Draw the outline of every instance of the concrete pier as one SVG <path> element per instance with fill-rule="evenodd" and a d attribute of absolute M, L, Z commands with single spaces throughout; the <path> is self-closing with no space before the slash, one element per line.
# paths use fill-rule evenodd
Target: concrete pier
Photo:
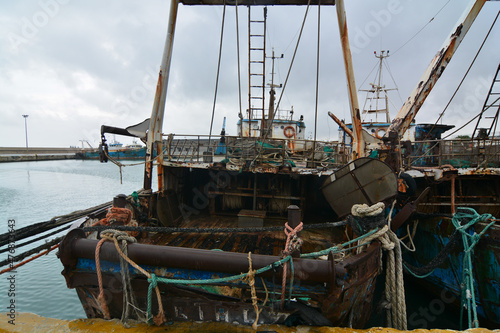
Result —
<path fill-rule="evenodd" d="M 20 147 L 0 147 L 0 162 L 12 162 L 33 161 L 56 160 L 76 159 L 78 155 L 76 154 L 84 152 L 81 148 L 62 148 L 40 147 L 33 147 L 28 149 Z"/>

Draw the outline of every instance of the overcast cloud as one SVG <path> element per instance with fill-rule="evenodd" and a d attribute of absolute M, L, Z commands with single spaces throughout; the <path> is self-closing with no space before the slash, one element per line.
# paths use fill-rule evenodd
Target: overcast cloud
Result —
<path fill-rule="evenodd" d="M 101 124 L 124 127 L 140 122 L 150 115 L 168 22 L 169 1 L 163 0 L 134 1 L 130 0 L 56 0 L 14 1 L 0 0 L 2 7 L 0 14 L 0 146 L 25 146 L 23 114 L 28 114 L 29 146 L 74 146 L 84 139 L 97 146 Z M 390 50 L 389 67 L 400 91 L 392 93 L 390 99 L 398 109 L 409 94 L 467 6 L 470 0 L 380 0 L 345 0 L 357 88 L 367 88 L 375 73 L 368 75 L 377 62 L 373 51 Z M 222 13 L 222 7 L 190 7 L 181 5 L 179 9 L 163 133 L 192 134 L 208 134 L 214 95 Z M 318 138 L 336 140 L 337 127 L 326 114 L 331 111 L 341 118 L 349 118 L 346 82 L 341 54 L 335 7 L 321 7 L 320 76 L 318 115 Z M 310 9 L 292 73 L 280 106 L 285 109 L 294 108 L 296 117 L 304 115 L 309 137 L 314 128 L 317 28 L 317 6 Z M 434 122 L 447 103 L 476 53 L 500 7 L 500 2 L 487 2 L 475 23 L 417 117 L 417 122 Z M 498 49 L 499 29 L 496 25 L 462 88 L 444 116 L 443 123 L 461 125 L 480 111 L 500 60 Z M 227 11 L 218 97 L 213 132 L 219 134 L 223 117 L 227 117 L 227 133 L 235 135 L 238 110 L 238 93 L 235 18 L 235 8 L 230 6 Z M 277 63 L 275 82 L 284 82 L 306 7 L 269 7 L 267 46 L 278 54 L 284 53 L 284 59 Z M 239 8 L 243 111 L 247 108 L 247 7 Z M 405 46 L 400 48 L 436 14 L 446 4 L 444 8 L 427 27 Z M 393 86 L 392 78 L 387 74 L 384 79 L 386 86 Z M 260 15 L 262 8 L 257 7 L 253 14 Z M 361 92 L 359 98 L 361 106 L 365 96 Z M 132 142 L 127 138 L 116 138 L 126 143 Z"/>

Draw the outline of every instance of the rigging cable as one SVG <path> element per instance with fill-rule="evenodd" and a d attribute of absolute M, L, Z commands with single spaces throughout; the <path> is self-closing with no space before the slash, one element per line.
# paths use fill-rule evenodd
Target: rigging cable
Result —
<path fill-rule="evenodd" d="M 316 146 L 317 132 L 317 124 L 318 108 L 319 88 L 320 54 L 320 24 L 321 6 L 320 4 L 321 0 L 318 0 L 318 25 L 317 30 L 318 28 L 317 43 L 317 53 L 316 62 L 317 60 L 316 68 L 316 72 L 315 103 L 315 116 L 314 139 L 313 158 L 314 160 L 314 154 Z"/>
<path fill-rule="evenodd" d="M 235 3 L 236 24 L 236 28 L 237 50 L 237 55 L 238 77 L 238 86 L 239 108 L 239 115 L 242 115 L 242 102 L 241 85 L 241 81 L 240 60 L 240 50 L 239 45 L 240 47 L 239 36 L 239 27 L 238 4 L 238 0 L 236 0 Z M 240 119 L 240 135 L 243 136 L 243 131 L 242 129 L 243 123 L 242 119 Z"/>
<path fill-rule="evenodd" d="M 426 135 L 422 141 L 426 140 L 444 114 L 450 104 L 464 81 L 482 49 L 495 24 L 500 13 L 500 10 L 496 16 L 481 45 L 467 70 L 458 86 L 445 107 L 431 129 Z M 453 132 L 445 137 L 446 138 L 455 133 L 459 130 L 463 128 L 467 125 L 474 119 L 480 116 L 485 110 L 479 113 L 479 114 L 457 130 Z M 422 144 L 421 148 L 424 146 Z"/>
<path fill-rule="evenodd" d="M 392 53 L 394 54 L 404 47 L 405 46 L 426 28 L 435 18 L 447 5 L 451 0 L 448 0 L 434 16 L 418 31 L 407 41 L 395 51 Z"/>
<path fill-rule="evenodd" d="M 388 62 L 384 60 L 383 63 L 387 70 L 390 75 L 391 78 L 393 82 L 396 87 L 396 89 L 395 89 L 398 93 L 399 99 L 400 97 L 401 104 L 405 104 L 404 103 L 400 94 L 398 86 L 395 80 L 389 67 Z"/>
<path fill-rule="evenodd" d="M 364 80 L 359 86 L 362 87 L 363 85 L 366 81 L 373 71 L 374 69 L 378 67 L 378 61 L 373 67 Z"/>
<path fill-rule="evenodd" d="M 225 17 L 226 7 L 226 1 L 224 0 L 223 13 L 221 28 L 221 33 L 219 50 L 218 65 L 216 78 L 215 89 L 213 105 L 210 128 L 208 144 L 208 148 L 210 152 L 210 148 L 211 142 L 211 137 L 213 125 L 215 111 L 217 94 L 218 88 L 218 84 L 220 71 L 221 57 L 223 40 L 224 28 Z"/>

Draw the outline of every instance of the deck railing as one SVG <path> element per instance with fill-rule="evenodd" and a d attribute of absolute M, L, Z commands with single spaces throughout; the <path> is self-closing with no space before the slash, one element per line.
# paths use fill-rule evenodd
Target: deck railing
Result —
<path fill-rule="evenodd" d="M 336 142 L 287 139 L 268 139 L 264 141 L 257 137 L 244 137 L 211 135 L 166 135 L 164 141 L 164 160 L 177 162 L 200 163 L 225 162 L 238 165 L 249 164 L 256 166 L 285 166 L 315 168 L 319 167 L 334 168 L 344 165 L 349 162 L 351 153 L 351 146 Z M 500 167 L 500 139 L 479 140 L 461 139 L 454 140 L 438 140 L 416 141 L 412 143 L 412 152 L 403 160 L 407 166 L 435 166 L 450 165 L 463 168 L 472 167 Z"/>
<path fill-rule="evenodd" d="M 164 160 L 180 162 L 199 163 L 224 162 L 238 165 L 249 164 L 257 165 L 303 167 L 334 167 L 342 165 L 348 162 L 350 149 L 346 149 L 343 145 L 335 142 L 287 139 L 268 139 L 264 141 L 257 137 L 243 137 L 227 136 L 223 137 L 216 135 L 210 137 L 206 135 L 168 135 L 164 141 Z"/>
<path fill-rule="evenodd" d="M 456 139 L 452 140 L 439 140 L 417 141 L 413 143 L 413 153 L 407 158 L 406 163 L 411 166 L 434 166 L 451 165 L 455 167 L 465 168 L 470 167 L 500 167 L 500 139 Z"/>

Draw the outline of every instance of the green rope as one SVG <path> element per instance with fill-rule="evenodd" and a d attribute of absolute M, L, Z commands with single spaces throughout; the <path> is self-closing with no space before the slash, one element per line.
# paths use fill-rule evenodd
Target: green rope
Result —
<path fill-rule="evenodd" d="M 137 207 L 140 207 L 139 197 L 137 192 L 135 190 L 131 195 L 132 199 L 133 197 L 134 202 Z"/>
<path fill-rule="evenodd" d="M 151 301 L 152 297 L 152 292 L 153 288 L 156 288 L 157 284 L 157 278 L 155 274 L 153 273 L 151 273 L 151 278 L 148 278 L 149 285 L 148 288 L 148 293 L 147 312 L 147 321 L 150 325 L 152 322 L 152 311 L 151 313 L 152 303 Z"/>
<path fill-rule="evenodd" d="M 324 255 L 328 255 L 331 251 L 334 254 L 353 249 L 359 247 L 361 247 L 369 244 L 362 244 L 352 247 L 346 249 L 347 246 L 351 244 L 361 240 L 373 234 L 378 231 L 379 231 L 379 228 L 376 228 L 363 235 L 340 245 L 334 246 L 327 249 L 316 252 L 301 254 L 300 258 L 316 258 Z"/>
<path fill-rule="evenodd" d="M 421 279 L 425 278 L 429 276 L 434 272 L 435 268 L 433 269 L 428 273 L 423 275 L 419 275 L 415 273 L 411 270 L 410 269 L 404 262 L 403 265 L 407 272 L 408 272 L 412 275 L 417 278 L 421 278 Z"/>
<path fill-rule="evenodd" d="M 182 284 L 186 285 L 190 284 L 197 285 L 210 284 L 233 281 L 246 278 L 248 275 L 248 273 L 243 273 L 238 275 L 227 277 L 222 278 L 206 279 L 190 280 L 178 279 L 172 279 L 157 277 L 155 274 L 151 273 L 151 278 L 148 278 L 149 285 L 148 289 L 147 308 L 147 317 L 148 323 L 151 323 L 152 291 L 157 285 L 159 281 L 166 284 Z M 255 271 L 255 275 L 257 275 L 267 271 L 288 261 L 292 262 L 292 256 L 288 256 L 278 261 L 273 263 L 272 263 Z"/>
<path fill-rule="evenodd" d="M 496 221 L 490 223 L 478 234 L 468 229 L 477 223 L 488 221 L 494 217 L 490 214 L 479 215 L 474 209 L 466 207 L 459 207 L 453 217 L 452 222 L 456 229 L 461 233 L 464 250 L 464 255 L 462 261 L 463 265 L 461 289 L 461 304 L 460 325 L 462 329 L 464 307 L 467 308 L 468 314 L 468 322 L 469 328 L 478 328 L 479 324 L 476 307 L 476 299 L 475 295 L 473 271 L 472 259 L 474 247 L 477 245 L 481 237 Z M 461 220 L 470 221 L 463 225 L 461 224 Z"/>
<path fill-rule="evenodd" d="M 227 282 L 243 279 L 248 276 L 248 272 L 237 275 L 221 278 L 188 280 L 186 279 L 174 279 L 158 277 L 152 273 L 150 278 L 148 278 L 149 286 L 148 285 L 147 306 L 147 319 L 148 323 L 151 323 L 152 317 L 151 309 L 152 305 L 152 294 L 153 288 L 156 288 L 159 282 L 167 284 L 198 285 L 211 284 Z M 379 228 L 377 228 L 361 236 L 347 242 L 346 242 L 339 246 L 334 246 L 328 249 L 314 253 L 302 254 L 301 257 L 305 258 L 318 257 L 330 253 L 337 253 L 363 246 L 368 244 L 362 244 L 346 249 L 347 246 L 371 235 L 379 230 Z M 254 275 L 257 275 L 265 272 L 283 264 L 289 261 L 292 275 L 291 278 L 289 294 L 289 300 L 291 300 L 294 277 L 294 269 L 292 256 L 289 256 L 256 270 Z"/>

